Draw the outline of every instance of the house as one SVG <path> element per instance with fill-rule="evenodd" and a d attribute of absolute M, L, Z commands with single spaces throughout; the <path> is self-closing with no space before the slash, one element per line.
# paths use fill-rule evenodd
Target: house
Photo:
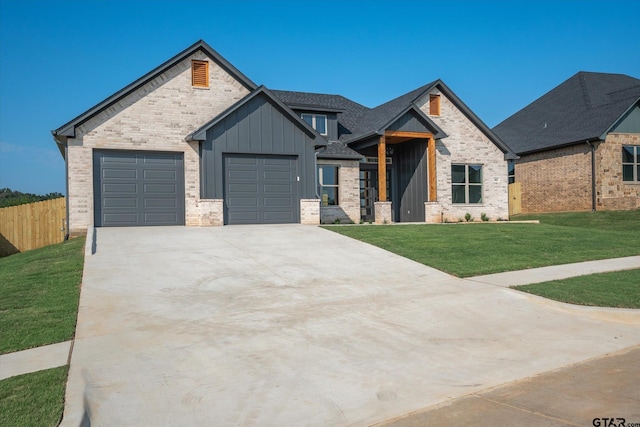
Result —
<path fill-rule="evenodd" d="M 626 75 L 588 72 L 579 72 L 532 103 L 499 124 L 493 129 L 519 157 L 511 166 L 511 178 L 521 186 L 521 208 L 523 213 L 600 210 L 623 210 L 640 208 L 640 80 Z"/>
<path fill-rule="evenodd" d="M 507 182 L 507 161 L 516 156 L 440 79 L 374 108 L 368 108 L 341 96 L 270 90 L 253 82 L 203 41 L 199 41 L 142 77 L 52 132 L 66 163 L 68 207 L 68 229 L 72 235 L 84 232 L 88 227 L 158 225 L 212 226 L 222 224 L 353 222 L 368 220 L 379 222 L 439 222 L 445 219 L 456 220 L 468 212 L 477 218 L 483 213 L 494 219 L 508 217 Z"/>

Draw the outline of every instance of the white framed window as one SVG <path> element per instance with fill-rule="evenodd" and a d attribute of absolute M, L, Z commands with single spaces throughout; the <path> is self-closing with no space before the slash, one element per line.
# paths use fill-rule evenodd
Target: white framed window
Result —
<path fill-rule="evenodd" d="M 321 206 L 337 206 L 339 203 L 338 197 L 339 183 L 338 178 L 339 167 L 336 165 L 318 165 L 318 193 L 321 198 Z"/>
<path fill-rule="evenodd" d="M 466 164 L 452 164 L 451 170 L 452 184 L 452 203 L 457 204 L 480 204 L 483 202 L 482 193 L 482 165 Z"/>
<path fill-rule="evenodd" d="M 622 164 L 623 182 L 640 182 L 640 146 L 622 146 Z"/>
<path fill-rule="evenodd" d="M 511 184 L 515 182 L 515 163 L 513 160 L 509 160 L 508 163 L 508 184 Z"/>
<path fill-rule="evenodd" d="M 303 113 L 301 116 L 304 121 L 305 121 L 322 135 L 327 135 L 327 116 L 323 115 Z"/>

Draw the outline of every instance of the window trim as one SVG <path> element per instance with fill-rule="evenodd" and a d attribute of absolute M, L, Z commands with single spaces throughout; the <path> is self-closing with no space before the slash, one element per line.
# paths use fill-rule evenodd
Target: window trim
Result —
<path fill-rule="evenodd" d="M 451 163 L 451 201 L 452 205 L 469 205 L 478 206 L 484 204 L 484 165 L 476 163 Z M 464 183 L 453 183 L 453 166 L 465 166 L 465 179 Z M 469 183 L 469 168 L 474 166 L 480 167 L 480 183 Z M 454 186 L 464 186 L 465 192 L 465 198 L 464 202 L 454 202 L 453 192 Z M 469 202 L 469 186 L 480 187 L 480 202 Z"/>
<path fill-rule="evenodd" d="M 340 204 L 339 190 L 340 186 L 340 165 L 336 164 L 317 164 L 317 176 L 318 190 L 320 198 L 320 206 L 323 207 L 339 206 Z M 323 175 L 321 171 L 323 167 L 331 167 L 335 168 L 336 178 L 336 184 L 323 184 Z M 328 204 L 324 205 L 322 197 L 323 193 L 322 189 L 325 187 L 330 188 L 335 188 L 335 204 Z"/>
<path fill-rule="evenodd" d="M 312 122 L 311 126 L 323 136 L 327 136 L 328 134 L 328 116 L 323 114 L 307 113 L 301 113 L 301 118 L 306 121 L 304 118 L 305 114 L 307 116 L 311 116 L 312 120 Z M 317 130 L 317 117 L 322 117 L 324 118 L 325 128 L 325 132 L 323 133 Z"/>
<path fill-rule="evenodd" d="M 192 86 L 198 88 L 209 88 L 209 62 L 205 60 L 195 60 L 195 59 L 191 61 L 191 68 Z M 203 84 L 200 83 L 201 76 L 196 74 L 196 70 L 197 66 L 204 66 L 205 71 L 204 74 L 205 83 Z"/>
<path fill-rule="evenodd" d="M 430 94 L 429 97 L 429 115 L 436 116 L 440 116 L 441 114 L 441 108 L 440 95 L 438 94 Z M 435 108 L 433 108 L 434 106 L 435 104 Z"/>
<path fill-rule="evenodd" d="M 622 182 L 628 184 L 640 184 L 640 146 L 632 145 L 622 145 L 622 163 L 622 171 L 621 169 L 622 177 Z M 624 166 L 632 166 L 632 180 L 624 180 Z M 632 148 L 632 162 L 624 162 L 624 152 L 625 148 Z"/>

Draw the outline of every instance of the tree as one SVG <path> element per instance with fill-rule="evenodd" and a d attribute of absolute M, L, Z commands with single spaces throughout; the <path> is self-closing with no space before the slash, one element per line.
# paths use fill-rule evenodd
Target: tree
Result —
<path fill-rule="evenodd" d="M 12 190 L 9 188 L 0 188 L 0 208 L 25 204 L 46 200 L 64 197 L 64 195 L 58 192 L 54 192 L 43 195 L 38 195 L 30 193 L 24 193 Z"/>

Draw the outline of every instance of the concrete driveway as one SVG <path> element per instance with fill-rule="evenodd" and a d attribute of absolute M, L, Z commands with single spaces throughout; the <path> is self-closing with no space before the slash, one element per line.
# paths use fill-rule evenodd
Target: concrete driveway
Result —
<path fill-rule="evenodd" d="M 294 225 L 286 226 L 237 226 L 214 228 L 163 227 L 98 229 L 95 254 L 87 254 L 76 339 L 71 362 L 63 426 L 74 426 L 90 420 L 91 425 L 274 425 L 367 425 L 393 418 L 446 400 L 584 360 L 640 343 L 640 318 L 637 312 L 612 317 L 609 310 L 571 308 L 512 290 L 455 278 L 379 249 L 317 227 Z"/>

